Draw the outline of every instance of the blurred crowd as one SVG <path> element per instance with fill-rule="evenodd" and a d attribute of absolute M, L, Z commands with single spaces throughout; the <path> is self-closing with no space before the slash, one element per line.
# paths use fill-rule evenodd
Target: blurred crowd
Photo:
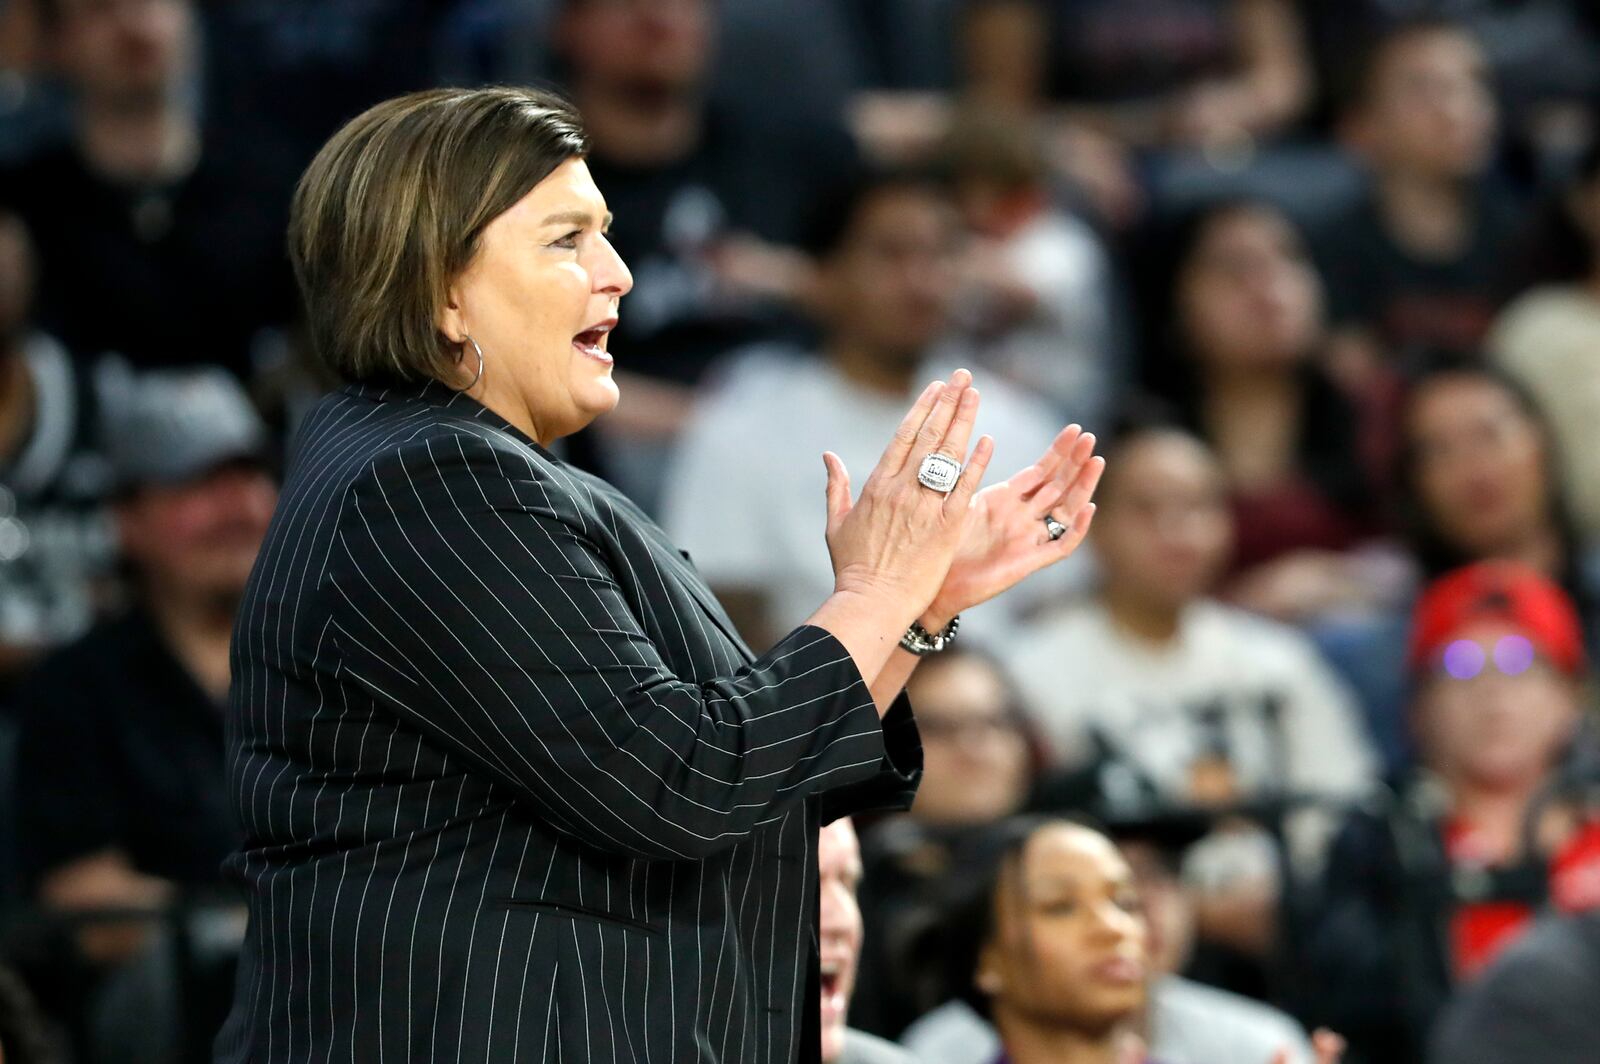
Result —
<path fill-rule="evenodd" d="M 1600 617 L 1600 4 L 1573 0 L 0 0 L 0 1049 L 6 1061 L 204 1061 L 227 1000 L 243 916 L 218 866 L 240 837 L 223 789 L 229 635 L 300 413 L 329 387 L 310 357 L 282 245 L 293 184 L 324 138 L 371 102 L 435 84 L 539 83 L 574 100 L 594 142 L 588 165 L 616 218 L 610 236 L 636 278 L 613 342 L 621 405 L 561 452 L 621 486 L 684 547 L 753 646 L 768 647 L 832 590 L 823 527 L 824 448 L 863 479 L 919 386 L 962 365 L 974 370 L 998 480 L 1030 463 L 1069 421 L 1093 431 L 1109 461 L 1088 548 L 964 619 L 956 648 L 926 661 L 911 681 L 927 769 L 911 813 L 823 832 L 822 1009 L 829 1063 L 911 1059 L 930 1064 L 1150 1061 L 1156 1064 L 1310 1064 L 1315 1027 L 1342 1034 L 1351 1064 L 1600 1060 L 1600 754 L 1592 696 Z"/>

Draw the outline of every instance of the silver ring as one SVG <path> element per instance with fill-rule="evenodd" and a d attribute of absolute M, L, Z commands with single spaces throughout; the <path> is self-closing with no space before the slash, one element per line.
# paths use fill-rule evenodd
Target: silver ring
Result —
<path fill-rule="evenodd" d="M 1052 541 L 1057 540 L 1067 533 L 1068 528 L 1051 514 L 1047 513 L 1043 516 L 1043 521 L 1047 530 L 1048 538 Z"/>
<path fill-rule="evenodd" d="M 941 453 L 934 452 L 927 455 L 922 461 L 917 476 L 919 483 L 930 489 L 943 494 L 949 494 L 957 484 L 963 468 L 961 463 Z"/>

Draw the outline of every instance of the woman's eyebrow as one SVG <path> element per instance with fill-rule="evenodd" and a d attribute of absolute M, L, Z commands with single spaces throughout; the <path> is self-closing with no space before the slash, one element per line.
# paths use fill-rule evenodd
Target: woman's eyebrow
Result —
<path fill-rule="evenodd" d="M 565 211 L 550 215 L 543 219 L 540 226 L 546 226 L 560 224 L 568 224 L 582 226 L 592 225 L 594 221 L 593 215 L 583 211 Z M 607 211 L 602 228 L 609 227 L 613 220 L 613 214 Z"/>

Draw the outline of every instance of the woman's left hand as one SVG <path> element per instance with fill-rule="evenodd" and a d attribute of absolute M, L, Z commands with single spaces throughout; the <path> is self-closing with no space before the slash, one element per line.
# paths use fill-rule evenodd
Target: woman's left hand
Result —
<path fill-rule="evenodd" d="M 1003 482 L 985 488 L 975 496 L 967 528 L 945 580 L 923 620 L 931 632 L 943 627 L 955 614 L 992 598 L 1035 572 L 1068 556 L 1083 542 L 1096 508 L 1090 500 L 1104 469 L 1104 459 L 1093 454 L 1095 437 L 1072 424 L 1062 431 L 1040 459 Z M 1068 529 L 1059 539 L 1051 541 L 1043 518 L 1048 514 Z"/>

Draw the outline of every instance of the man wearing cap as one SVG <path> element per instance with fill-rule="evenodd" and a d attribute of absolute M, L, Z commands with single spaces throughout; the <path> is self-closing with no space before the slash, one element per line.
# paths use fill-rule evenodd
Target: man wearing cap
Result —
<path fill-rule="evenodd" d="M 267 433 L 239 385 L 222 370 L 150 373 L 132 383 L 116 429 L 116 524 L 135 592 L 129 608 L 43 660 L 18 688 L 17 815 L 24 887 L 46 908 L 63 911 L 158 907 L 180 889 L 220 883 L 220 862 L 239 842 L 224 786 L 223 708 L 229 683 L 228 649 L 235 611 L 276 499 L 276 486 L 263 461 Z M 77 940 L 90 962 L 109 965 L 139 950 L 145 927 L 104 923 L 83 929 Z"/>
<path fill-rule="evenodd" d="M 1471 980 L 1523 932 L 1542 905 L 1575 912 L 1600 905 L 1600 823 L 1545 797 L 1550 788 L 1593 756 L 1592 738 L 1583 725 L 1585 658 L 1580 620 L 1567 594 L 1540 573 L 1517 562 L 1482 562 L 1445 575 L 1427 588 L 1415 607 L 1409 648 L 1411 722 L 1421 770 L 1391 793 L 1349 817 L 1330 856 L 1321 904 L 1306 940 L 1305 969 L 1315 974 L 1314 1019 L 1340 1028 L 1364 1061 L 1417 1061 L 1440 1009 L 1455 988 Z"/>

